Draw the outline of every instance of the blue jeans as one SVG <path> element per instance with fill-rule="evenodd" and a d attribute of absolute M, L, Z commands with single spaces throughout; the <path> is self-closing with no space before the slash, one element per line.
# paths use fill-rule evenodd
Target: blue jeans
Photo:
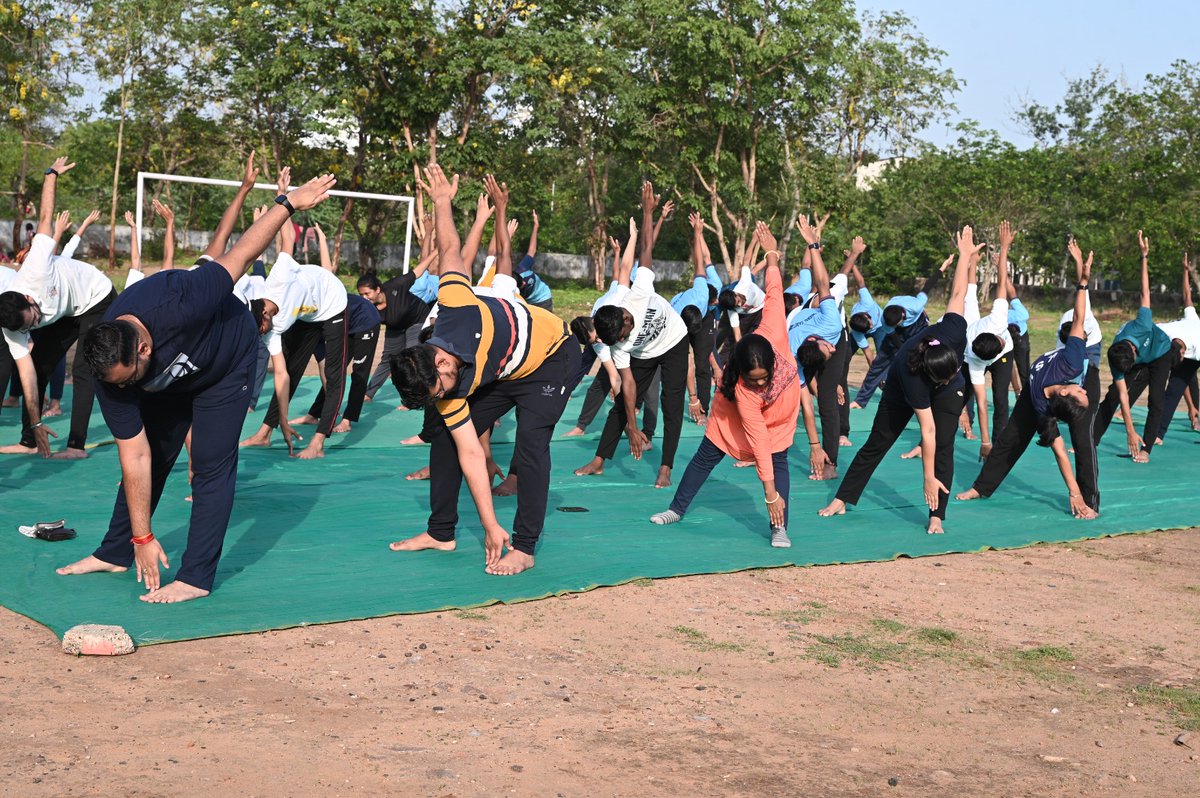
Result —
<path fill-rule="evenodd" d="M 727 455 L 705 436 L 685 471 L 670 507 L 675 512 L 682 517 L 702 486 L 718 463 Z M 790 503 L 790 475 L 787 457 L 788 449 L 772 454 L 775 487 L 786 503 Z M 784 525 L 787 525 L 789 507 L 784 508 Z"/>

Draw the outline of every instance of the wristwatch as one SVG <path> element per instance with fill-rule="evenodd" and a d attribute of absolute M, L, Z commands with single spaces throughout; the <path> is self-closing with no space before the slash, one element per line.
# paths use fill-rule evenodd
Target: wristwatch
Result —
<path fill-rule="evenodd" d="M 275 203 L 286 208 L 290 216 L 294 214 L 296 210 L 289 200 L 286 194 L 279 194 L 274 200 Z"/>

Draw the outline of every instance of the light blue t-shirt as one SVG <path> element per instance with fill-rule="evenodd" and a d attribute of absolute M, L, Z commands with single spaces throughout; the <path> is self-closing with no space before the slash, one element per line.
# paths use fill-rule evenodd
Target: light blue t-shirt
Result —
<path fill-rule="evenodd" d="M 927 304 L 928 298 L 924 292 L 919 292 L 915 297 L 906 295 L 896 296 L 887 302 L 887 307 L 896 306 L 901 307 L 905 312 L 905 319 L 901 322 L 900 327 L 907 327 L 919 319 Z"/>
<path fill-rule="evenodd" d="M 816 336 L 836 346 L 842 333 L 842 322 L 840 305 L 833 297 L 825 297 L 820 303 L 818 308 L 804 308 L 794 311 L 788 320 L 788 333 L 790 350 L 794 354 L 809 336 Z"/>
<path fill-rule="evenodd" d="M 866 333 L 861 333 L 850 327 L 851 334 L 858 348 L 866 349 L 868 345 L 868 339 L 874 340 L 877 349 L 888 332 L 882 323 L 882 309 L 873 298 L 870 292 L 865 286 L 859 289 L 859 300 L 852 306 L 851 316 L 861 313 L 867 313 L 871 320 L 871 329 Z"/>
<path fill-rule="evenodd" d="M 802 269 L 799 274 L 797 281 L 785 288 L 784 292 L 801 296 L 803 303 L 812 292 L 812 274 L 810 269 Z"/>
<path fill-rule="evenodd" d="M 719 293 L 723 286 L 721 279 L 714 265 L 712 264 L 708 264 L 705 269 L 706 283 L 712 286 Z"/>
<path fill-rule="evenodd" d="M 409 289 L 410 293 L 427 303 L 431 303 L 436 300 L 439 281 L 438 276 L 427 271 L 417 278 Z"/>
<path fill-rule="evenodd" d="M 681 314 L 686 307 L 693 306 L 697 308 L 702 315 L 707 313 L 709 305 L 709 283 L 707 277 L 695 276 L 692 287 L 675 295 L 671 298 L 670 303 L 675 312 Z"/>
<path fill-rule="evenodd" d="M 1027 333 L 1028 325 L 1030 314 L 1018 298 L 1014 298 L 1009 303 L 1009 310 L 1007 323 L 1018 327 L 1019 334 L 1023 335 Z"/>
<path fill-rule="evenodd" d="M 537 304 L 546 302 L 552 299 L 552 292 L 549 286 L 533 271 L 534 259 L 526 254 L 520 262 L 517 268 L 518 283 L 521 287 L 522 296 L 529 304 Z"/>

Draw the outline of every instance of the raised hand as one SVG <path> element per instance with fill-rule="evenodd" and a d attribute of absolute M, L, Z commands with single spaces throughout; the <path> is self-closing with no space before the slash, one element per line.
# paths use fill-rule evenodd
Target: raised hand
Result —
<path fill-rule="evenodd" d="M 73 168 L 76 164 L 73 162 L 68 163 L 68 160 L 66 156 L 61 156 L 54 161 L 50 168 L 54 170 L 60 176 Z"/>
<path fill-rule="evenodd" d="M 647 210 L 653 211 L 658 205 L 661 196 L 654 194 L 653 184 L 648 180 L 643 182 L 641 196 L 641 204 L 644 214 Z"/>
<path fill-rule="evenodd" d="M 164 219 L 169 224 L 173 223 L 174 219 L 174 214 L 171 208 L 170 208 L 156 198 L 152 200 L 152 207 L 156 214 Z"/>
<path fill-rule="evenodd" d="M 252 150 L 247 160 L 241 184 L 241 190 L 247 190 L 253 187 L 259 174 L 259 170 L 255 165 L 256 150 Z"/>
<path fill-rule="evenodd" d="M 973 231 L 970 225 L 966 225 L 956 236 L 956 241 L 960 256 L 965 256 L 972 257 L 984 248 L 986 242 L 975 243 L 973 235 Z"/>
<path fill-rule="evenodd" d="M 124 218 L 127 224 L 132 230 L 134 235 L 136 235 L 136 231 L 135 218 L 131 211 L 127 210 L 124 213 Z"/>
<path fill-rule="evenodd" d="M 291 184 L 291 177 L 290 166 L 285 166 L 280 171 L 278 175 L 276 184 L 277 188 L 277 194 L 282 195 L 287 194 Z M 292 206 L 296 207 L 294 201 Z"/>
<path fill-rule="evenodd" d="M 540 222 L 538 214 L 536 210 L 531 210 L 532 219 L 532 223 L 535 230 L 540 227 Z"/>
<path fill-rule="evenodd" d="M 802 214 L 796 219 L 797 228 L 806 242 L 810 245 L 815 244 L 820 242 L 820 230 L 812 226 L 808 218 L 807 214 Z"/>
<path fill-rule="evenodd" d="M 98 221 L 100 217 L 100 212 L 97 210 L 93 210 L 86 216 L 80 226 L 80 230 Z"/>
<path fill-rule="evenodd" d="M 452 179 L 447 179 L 441 167 L 436 164 L 432 164 L 424 170 L 425 181 L 418 181 L 431 200 L 436 203 L 440 201 L 445 202 L 451 201 L 457 193 L 459 182 L 459 175 L 454 175 Z"/>
<path fill-rule="evenodd" d="M 313 227 L 316 233 L 318 240 L 319 244 L 322 244 L 327 241 L 326 235 L 322 227 L 318 224 L 314 223 Z"/>
<path fill-rule="evenodd" d="M 1142 259 L 1146 259 L 1148 256 L 1150 243 L 1148 237 L 1143 237 L 1143 230 L 1138 230 L 1137 233 L 1139 249 L 1140 249 Z"/>
<path fill-rule="evenodd" d="M 830 213 L 826 213 L 823 217 L 820 218 L 815 227 L 818 242 L 823 234 L 823 230 L 831 215 Z M 814 211 L 814 218 L 817 215 Z"/>
<path fill-rule="evenodd" d="M 264 213 L 268 210 L 266 206 L 257 206 L 252 209 L 252 213 L 253 221 L 257 222 Z"/>
<path fill-rule="evenodd" d="M 519 225 L 519 221 L 515 218 L 508 220 L 507 224 L 507 228 L 510 239 L 517 230 Z"/>
<path fill-rule="evenodd" d="M 1000 224 L 998 230 L 999 244 L 1001 248 L 1006 250 L 1010 248 L 1015 238 L 1010 224 L 1008 220 L 1004 220 Z"/>
<path fill-rule="evenodd" d="M 329 198 L 328 192 L 336 185 L 336 178 L 331 174 L 325 174 L 311 179 L 300 187 L 292 191 L 288 198 L 294 208 L 299 211 L 313 208 Z"/>
<path fill-rule="evenodd" d="M 499 183 L 492 174 L 485 175 L 483 182 L 485 189 L 492 201 L 493 205 L 507 207 L 509 200 L 509 191 L 506 183 Z"/>
<path fill-rule="evenodd" d="M 662 205 L 661 219 L 665 221 L 670 218 L 676 206 L 672 200 L 669 200 Z"/>
<path fill-rule="evenodd" d="M 702 216 L 697 212 L 691 212 L 688 217 L 689 223 L 693 230 L 702 230 L 704 225 Z"/>
<path fill-rule="evenodd" d="M 755 236 L 769 257 L 772 254 L 778 257 L 778 244 L 776 238 L 770 230 L 766 223 L 760 220 L 756 223 L 755 230 Z"/>
<path fill-rule="evenodd" d="M 69 211 L 65 210 L 59 213 L 55 218 L 54 231 L 54 237 L 56 241 L 60 240 L 62 236 L 70 226 L 70 215 Z"/>

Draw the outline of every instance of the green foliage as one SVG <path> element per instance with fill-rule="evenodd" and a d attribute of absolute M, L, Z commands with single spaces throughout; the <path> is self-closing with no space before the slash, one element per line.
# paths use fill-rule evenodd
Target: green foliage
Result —
<path fill-rule="evenodd" d="M 1134 693 L 1138 700 L 1145 703 L 1155 703 L 1166 707 L 1173 713 L 1180 728 L 1190 731 L 1200 731 L 1200 691 L 1192 689 L 1148 685 L 1135 688 Z"/>

